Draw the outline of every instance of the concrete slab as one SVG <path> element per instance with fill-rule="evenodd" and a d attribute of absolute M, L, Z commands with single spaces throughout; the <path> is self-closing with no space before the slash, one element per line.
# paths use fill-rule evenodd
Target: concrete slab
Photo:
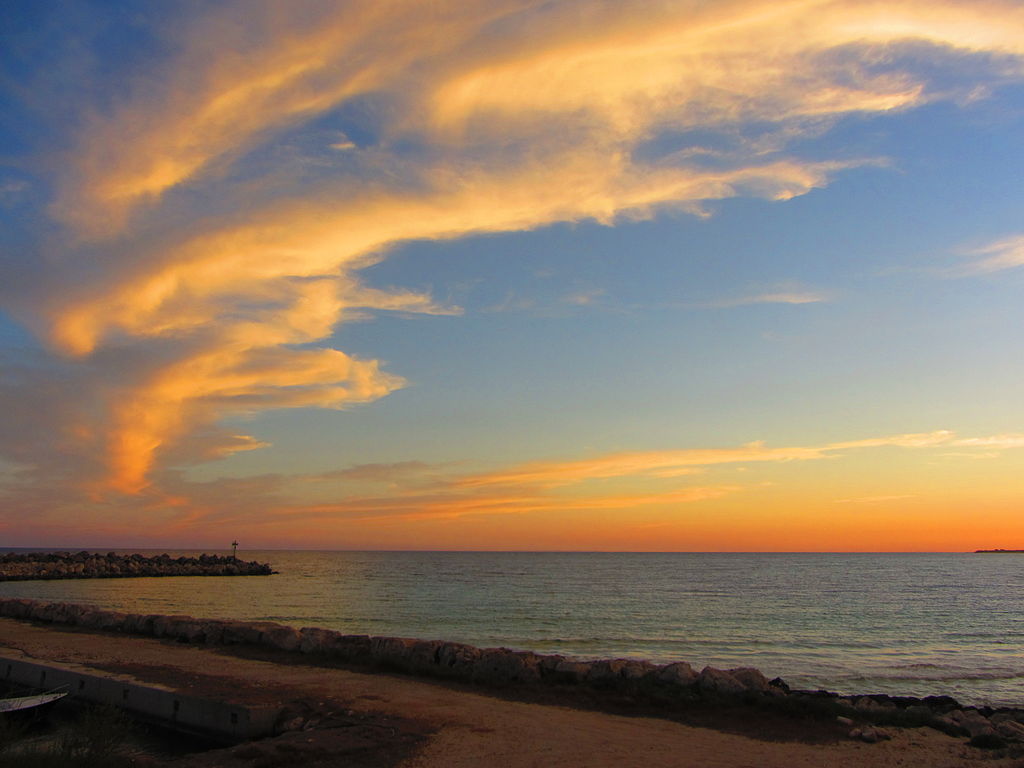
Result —
<path fill-rule="evenodd" d="M 235 742 L 272 735 L 281 709 L 273 706 L 251 707 L 228 702 L 203 699 L 183 694 L 168 687 L 150 683 L 141 683 L 127 676 L 109 673 L 76 664 L 51 662 L 41 663 L 9 655 L 0 655 L 0 680 L 30 687 L 48 689 L 66 687 L 71 697 L 82 701 L 119 707 L 134 717 L 182 732 Z"/>

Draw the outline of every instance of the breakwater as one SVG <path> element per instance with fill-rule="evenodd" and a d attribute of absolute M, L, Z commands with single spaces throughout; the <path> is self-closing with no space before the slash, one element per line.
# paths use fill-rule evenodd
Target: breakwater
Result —
<path fill-rule="evenodd" d="M 927 726 L 968 738 L 974 746 L 999 748 L 1011 743 L 1024 744 L 1024 710 L 1012 708 L 964 707 L 949 696 L 905 697 L 880 694 L 844 696 L 829 692 L 792 690 L 780 679 L 769 680 L 759 670 L 747 667 L 724 670 L 706 666 L 698 672 L 685 661 L 659 665 L 636 659 L 588 660 L 500 648 L 480 648 L 455 642 L 347 634 L 316 627 L 297 628 L 272 622 L 205 619 L 190 616 L 123 613 L 72 603 L 38 601 L 21 598 L 0 598 L 0 617 L 162 638 L 184 643 L 211 645 L 238 645 L 307 656 L 314 660 L 369 666 L 496 687 L 550 685 L 606 692 L 667 705 L 735 702 L 830 713 L 851 727 L 850 736 L 870 743 L 889 737 L 879 725 Z"/>
<path fill-rule="evenodd" d="M 151 556 L 136 554 L 98 553 L 82 551 L 76 553 L 66 552 L 40 553 L 7 553 L 0 556 L 0 581 L 108 578 L 178 576 L 210 576 L 269 575 L 274 573 L 269 564 L 241 561 L 231 556 L 206 555 L 173 558 L 166 554 Z"/>

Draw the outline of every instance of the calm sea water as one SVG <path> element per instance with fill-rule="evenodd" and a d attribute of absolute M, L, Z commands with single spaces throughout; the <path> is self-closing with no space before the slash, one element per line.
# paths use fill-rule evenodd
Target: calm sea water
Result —
<path fill-rule="evenodd" d="M 269 562 L 281 573 L 271 577 L 194 577 L 0 583 L 0 595 L 91 603 L 123 611 L 270 620 L 298 626 L 322 626 L 347 632 L 453 640 L 480 646 L 501 646 L 585 657 L 628 657 L 723 667 L 754 666 L 799 688 L 824 688 L 844 693 L 950 694 L 964 703 L 1023 706 L 1024 698 L 1024 555 L 926 554 L 713 554 L 245 551 L 238 556 Z"/>

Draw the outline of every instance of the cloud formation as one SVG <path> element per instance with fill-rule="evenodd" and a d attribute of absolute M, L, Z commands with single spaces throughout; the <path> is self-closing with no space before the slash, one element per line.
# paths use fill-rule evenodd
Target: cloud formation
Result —
<path fill-rule="evenodd" d="M 972 260 L 965 262 L 954 269 L 954 275 L 963 276 L 993 273 L 1024 266 L 1024 235 L 1015 235 L 992 242 L 980 247 L 966 251 L 963 255 Z"/>
<path fill-rule="evenodd" d="M 705 216 L 708 202 L 744 195 L 782 202 L 828 184 L 835 175 L 876 158 L 802 156 L 799 142 L 847 116 L 887 113 L 958 95 L 933 85 L 930 72 L 976 57 L 981 78 L 1020 77 L 1024 43 L 1024 11 L 1017 2 L 766 0 L 651 4 L 577 0 L 552 5 L 538 0 L 328 3 L 255 1 L 222 4 L 168 27 L 166 52 L 117 84 L 108 103 L 84 103 L 51 164 L 50 230 L 13 269 L 0 295 L 8 312 L 37 333 L 52 353 L 41 362 L 12 361 L 3 402 L 18 404 L 19 421 L 0 442 L 26 485 L 47 475 L 94 494 L 146 494 L 165 470 L 261 447 L 263 440 L 219 427 L 224 418 L 283 408 L 345 408 L 382 398 L 405 384 L 401 376 L 324 344 L 338 324 L 378 311 L 436 314 L 459 312 L 421 293 L 370 289 L 358 275 L 403 241 L 452 239 L 479 233 L 527 230 L 562 221 L 638 219 L 669 209 Z M 857 446 L 775 449 L 755 445 L 736 450 L 631 454 L 461 478 L 458 488 L 529 483 L 541 488 L 635 472 L 661 479 L 719 462 L 801 460 Z M 771 293 L 742 301 L 799 303 L 822 300 L 811 293 Z M 1012 259 L 1019 242 L 981 253 L 993 266 Z"/>

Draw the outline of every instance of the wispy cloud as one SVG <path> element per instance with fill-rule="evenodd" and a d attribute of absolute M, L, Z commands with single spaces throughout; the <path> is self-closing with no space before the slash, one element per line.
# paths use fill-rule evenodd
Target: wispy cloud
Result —
<path fill-rule="evenodd" d="M 992 273 L 1016 268 L 1024 265 L 1024 235 L 1014 235 L 987 244 L 980 247 L 964 251 L 959 254 L 967 260 L 953 267 L 948 273 L 954 276 L 967 276 Z"/>
<path fill-rule="evenodd" d="M 384 397 L 405 384 L 400 376 L 325 344 L 337 325 L 372 310 L 451 315 L 459 310 L 416 292 L 370 290 L 358 275 L 404 241 L 526 230 L 564 221 L 641 219 L 665 210 L 703 214 L 706 202 L 744 196 L 783 201 L 829 184 L 835 175 L 873 159 L 801 157 L 795 145 L 844 117 L 910 109 L 945 95 L 931 87 L 931 72 L 973 56 L 1005 62 L 989 69 L 994 83 L 1024 54 L 1024 11 L 1017 2 L 766 0 L 659 4 L 466 0 L 328 3 L 251 0 L 218 4 L 166 32 L 168 56 L 143 67 L 104 104 L 82 103 L 79 119 L 62 123 L 64 154 L 46 159 L 55 198 L 48 210 L 53 231 L 12 268 L 23 270 L 0 289 L 5 306 L 54 350 L 42 369 L 28 365 L 3 390 L 5 408 L 22 425 L 0 447 L 40 477 L 57 473 L 93 493 L 147 494 L 167 469 L 259 447 L 264 441 L 218 427 L 225 417 L 282 408 L 345 408 Z M 567 477 L 612 477 L 632 460 L 648 474 L 682 472 L 709 463 L 819 458 L 836 448 L 769 449 L 756 446 L 700 456 L 641 457 L 518 468 L 504 482 L 558 483 Z M 372 141 L 335 135 L 311 167 L 272 151 L 276 142 L 357 106 L 374 120 Z M 714 153 L 640 150 L 698 129 L 722 139 Z M 733 303 L 812 303 L 828 299 L 811 291 L 767 291 Z M 1017 264 L 1019 245 L 1010 242 L 980 253 L 984 265 Z M 932 53 L 927 68 L 895 55 L 903 49 Z M 598 298 L 581 292 L 579 305 Z"/>
<path fill-rule="evenodd" d="M 907 499 L 915 498 L 915 494 L 901 494 L 897 495 L 883 495 L 841 499 L 835 500 L 835 503 L 853 504 L 874 504 Z"/>
<path fill-rule="evenodd" d="M 664 451 L 646 451 L 610 454 L 588 459 L 569 461 L 538 461 L 499 471 L 466 476 L 457 481 L 457 485 L 465 487 L 523 485 L 551 488 L 595 480 L 623 477 L 669 478 L 691 474 L 701 469 L 719 465 L 804 461 L 831 458 L 843 453 L 860 449 L 892 447 L 903 448 L 927 448 L 943 446 L 966 446 L 991 447 L 991 440 L 1008 447 L 1016 447 L 1012 441 L 1024 436 L 1006 435 L 990 438 L 957 439 L 953 432 L 942 430 L 936 432 L 903 434 L 810 446 L 768 447 L 760 441 L 733 448 L 713 448 Z"/>
<path fill-rule="evenodd" d="M 702 305 L 711 308 L 728 308 L 751 305 L 764 304 L 779 304 L 798 305 L 829 302 L 832 298 L 824 292 L 801 290 L 793 291 L 772 291 L 753 294 L 736 298 L 719 300 Z"/>
<path fill-rule="evenodd" d="M 603 297 L 606 293 L 605 289 L 595 288 L 574 291 L 565 295 L 561 300 L 565 303 L 574 306 L 584 307 L 593 305 Z"/>
<path fill-rule="evenodd" d="M 158 470 L 156 484 L 134 495 L 87 501 L 56 500 L 38 484 L 8 485 L 2 493 L 7 513 L 1 525 L 22 535 L 55 530 L 73 508 L 78 515 L 87 512 L 92 532 L 121 541 L 132 535 L 123 512 L 130 509 L 147 514 L 149 532 L 166 540 L 188 540 L 188 536 L 230 537 L 243 525 L 252 541 L 307 542 L 305 524 L 315 524 L 323 542 L 372 542 L 397 526 L 535 516 L 537 526 L 575 514 L 597 518 L 608 512 L 623 512 L 649 521 L 668 514 L 681 521 L 700 515 L 698 507 L 745 493 L 748 503 L 766 488 L 776 489 L 793 481 L 765 481 L 762 476 L 774 465 L 840 460 L 856 452 L 881 450 L 944 453 L 953 445 L 970 454 L 985 455 L 993 444 L 1008 449 L 1024 448 L 1024 435 L 1013 434 L 962 438 L 950 431 L 940 430 L 798 446 L 769 447 L 759 442 L 733 447 L 611 453 L 582 458 L 554 459 L 474 471 L 464 465 L 410 460 L 387 464 L 366 464 L 307 474 L 274 474 L 194 482 L 176 470 Z M 870 505 L 919 498 L 919 494 L 883 494 L 835 499 L 836 504 Z M 762 471 L 750 482 L 741 470 L 760 463 Z"/>

